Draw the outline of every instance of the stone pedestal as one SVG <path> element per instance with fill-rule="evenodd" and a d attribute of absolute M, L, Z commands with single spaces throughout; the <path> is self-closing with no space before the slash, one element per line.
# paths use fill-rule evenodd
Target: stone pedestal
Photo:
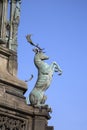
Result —
<path fill-rule="evenodd" d="M 50 120 L 49 110 L 45 108 L 41 109 L 32 107 L 33 106 L 28 106 L 25 99 L 24 94 L 27 90 L 27 86 L 26 83 L 18 79 L 16 75 L 17 71 L 17 54 L 11 50 L 8 49 L 2 46 L 0 46 L 0 130 L 53 130 L 53 127 L 47 125 L 48 121 L 49 118 Z"/>

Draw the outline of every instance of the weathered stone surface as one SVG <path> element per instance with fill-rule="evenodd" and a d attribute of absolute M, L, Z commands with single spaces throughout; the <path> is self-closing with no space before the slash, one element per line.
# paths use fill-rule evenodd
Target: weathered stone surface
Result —
<path fill-rule="evenodd" d="M 7 72 L 14 76 L 18 75 L 17 74 L 17 53 L 16 53 L 13 51 L 6 48 L 2 46 L 0 46 L 0 71 L 3 71 L 4 73 Z"/>
<path fill-rule="evenodd" d="M 6 35 L 6 25 L 7 11 L 7 0 L 1 0 L 0 3 L 0 38 L 5 39 Z"/>

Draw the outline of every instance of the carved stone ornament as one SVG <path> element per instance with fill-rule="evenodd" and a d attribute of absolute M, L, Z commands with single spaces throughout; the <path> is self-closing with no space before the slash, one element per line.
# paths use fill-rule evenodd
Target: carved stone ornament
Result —
<path fill-rule="evenodd" d="M 19 24 L 20 20 L 20 12 L 21 0 L 0 0 L 0 45 L 10 49 L 16 52 L 17 52 L 17 48 L 18 42 L 17 44 L 18 29 Z M 9 18 L 7 17 L 8 15 L 9 17 Z"/>
<path fill-rule="evenodd" d="M 0 130 L 25 130 L 26 123 L 24 122 L 26 121 L 21 120 L 8 117 L 9 116 L 0 115 Z"/>

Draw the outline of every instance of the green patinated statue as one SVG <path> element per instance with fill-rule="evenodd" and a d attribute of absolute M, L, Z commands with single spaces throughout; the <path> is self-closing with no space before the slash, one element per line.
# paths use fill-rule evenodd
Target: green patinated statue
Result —
<path fill-rule="evenodd" d="M 44 54 L 46 53 L 43 52 L 43 48 L 42 50 L 38 45 L 36 45 L 32 42 L 30 38 L 31 36 L 32 35 L 27 35 L 27 37 L 26 37 L 29 43 L 36 47 L 33 51 L 35 52 L 34 61 L 34 63 L 38 70 L 38 77 L 35 85 L 32 91 L 30 92 L 29 97 L 30 102 L 32 106 L 38 107 L 42 107 L 43 105 L 43 107 L 47 106 L 45 103 L 45 102 L 47 98 L 47 96 L 43 94 L 45 93 L 45 92 L 49 87 L 51 83 L 53 74 L 55 72 L 59 72 L 59 75 L 63 74 L 62 73 L 62 71 L 59 66 L 56 62 L 52 62 L 50 65 L 44 62 L 44 60 L 46 60 L 50 58 Z"/>

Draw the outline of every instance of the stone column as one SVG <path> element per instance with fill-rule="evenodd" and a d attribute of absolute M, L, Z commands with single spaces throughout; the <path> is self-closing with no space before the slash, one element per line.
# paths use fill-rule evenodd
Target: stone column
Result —
<path fill-rule="evenodd" d="M 2 22 L 2 13 L 3 1 L 0 1 L 0 37 L 1 39 L 1 34 Z"/>
<path fill-rule="evenodd" d="M 0 38 L 5 39 L 6 37 L 6 28 L 7 14 L 7 8 L 8 0 L 1 0 L 0 3 Z"/>

